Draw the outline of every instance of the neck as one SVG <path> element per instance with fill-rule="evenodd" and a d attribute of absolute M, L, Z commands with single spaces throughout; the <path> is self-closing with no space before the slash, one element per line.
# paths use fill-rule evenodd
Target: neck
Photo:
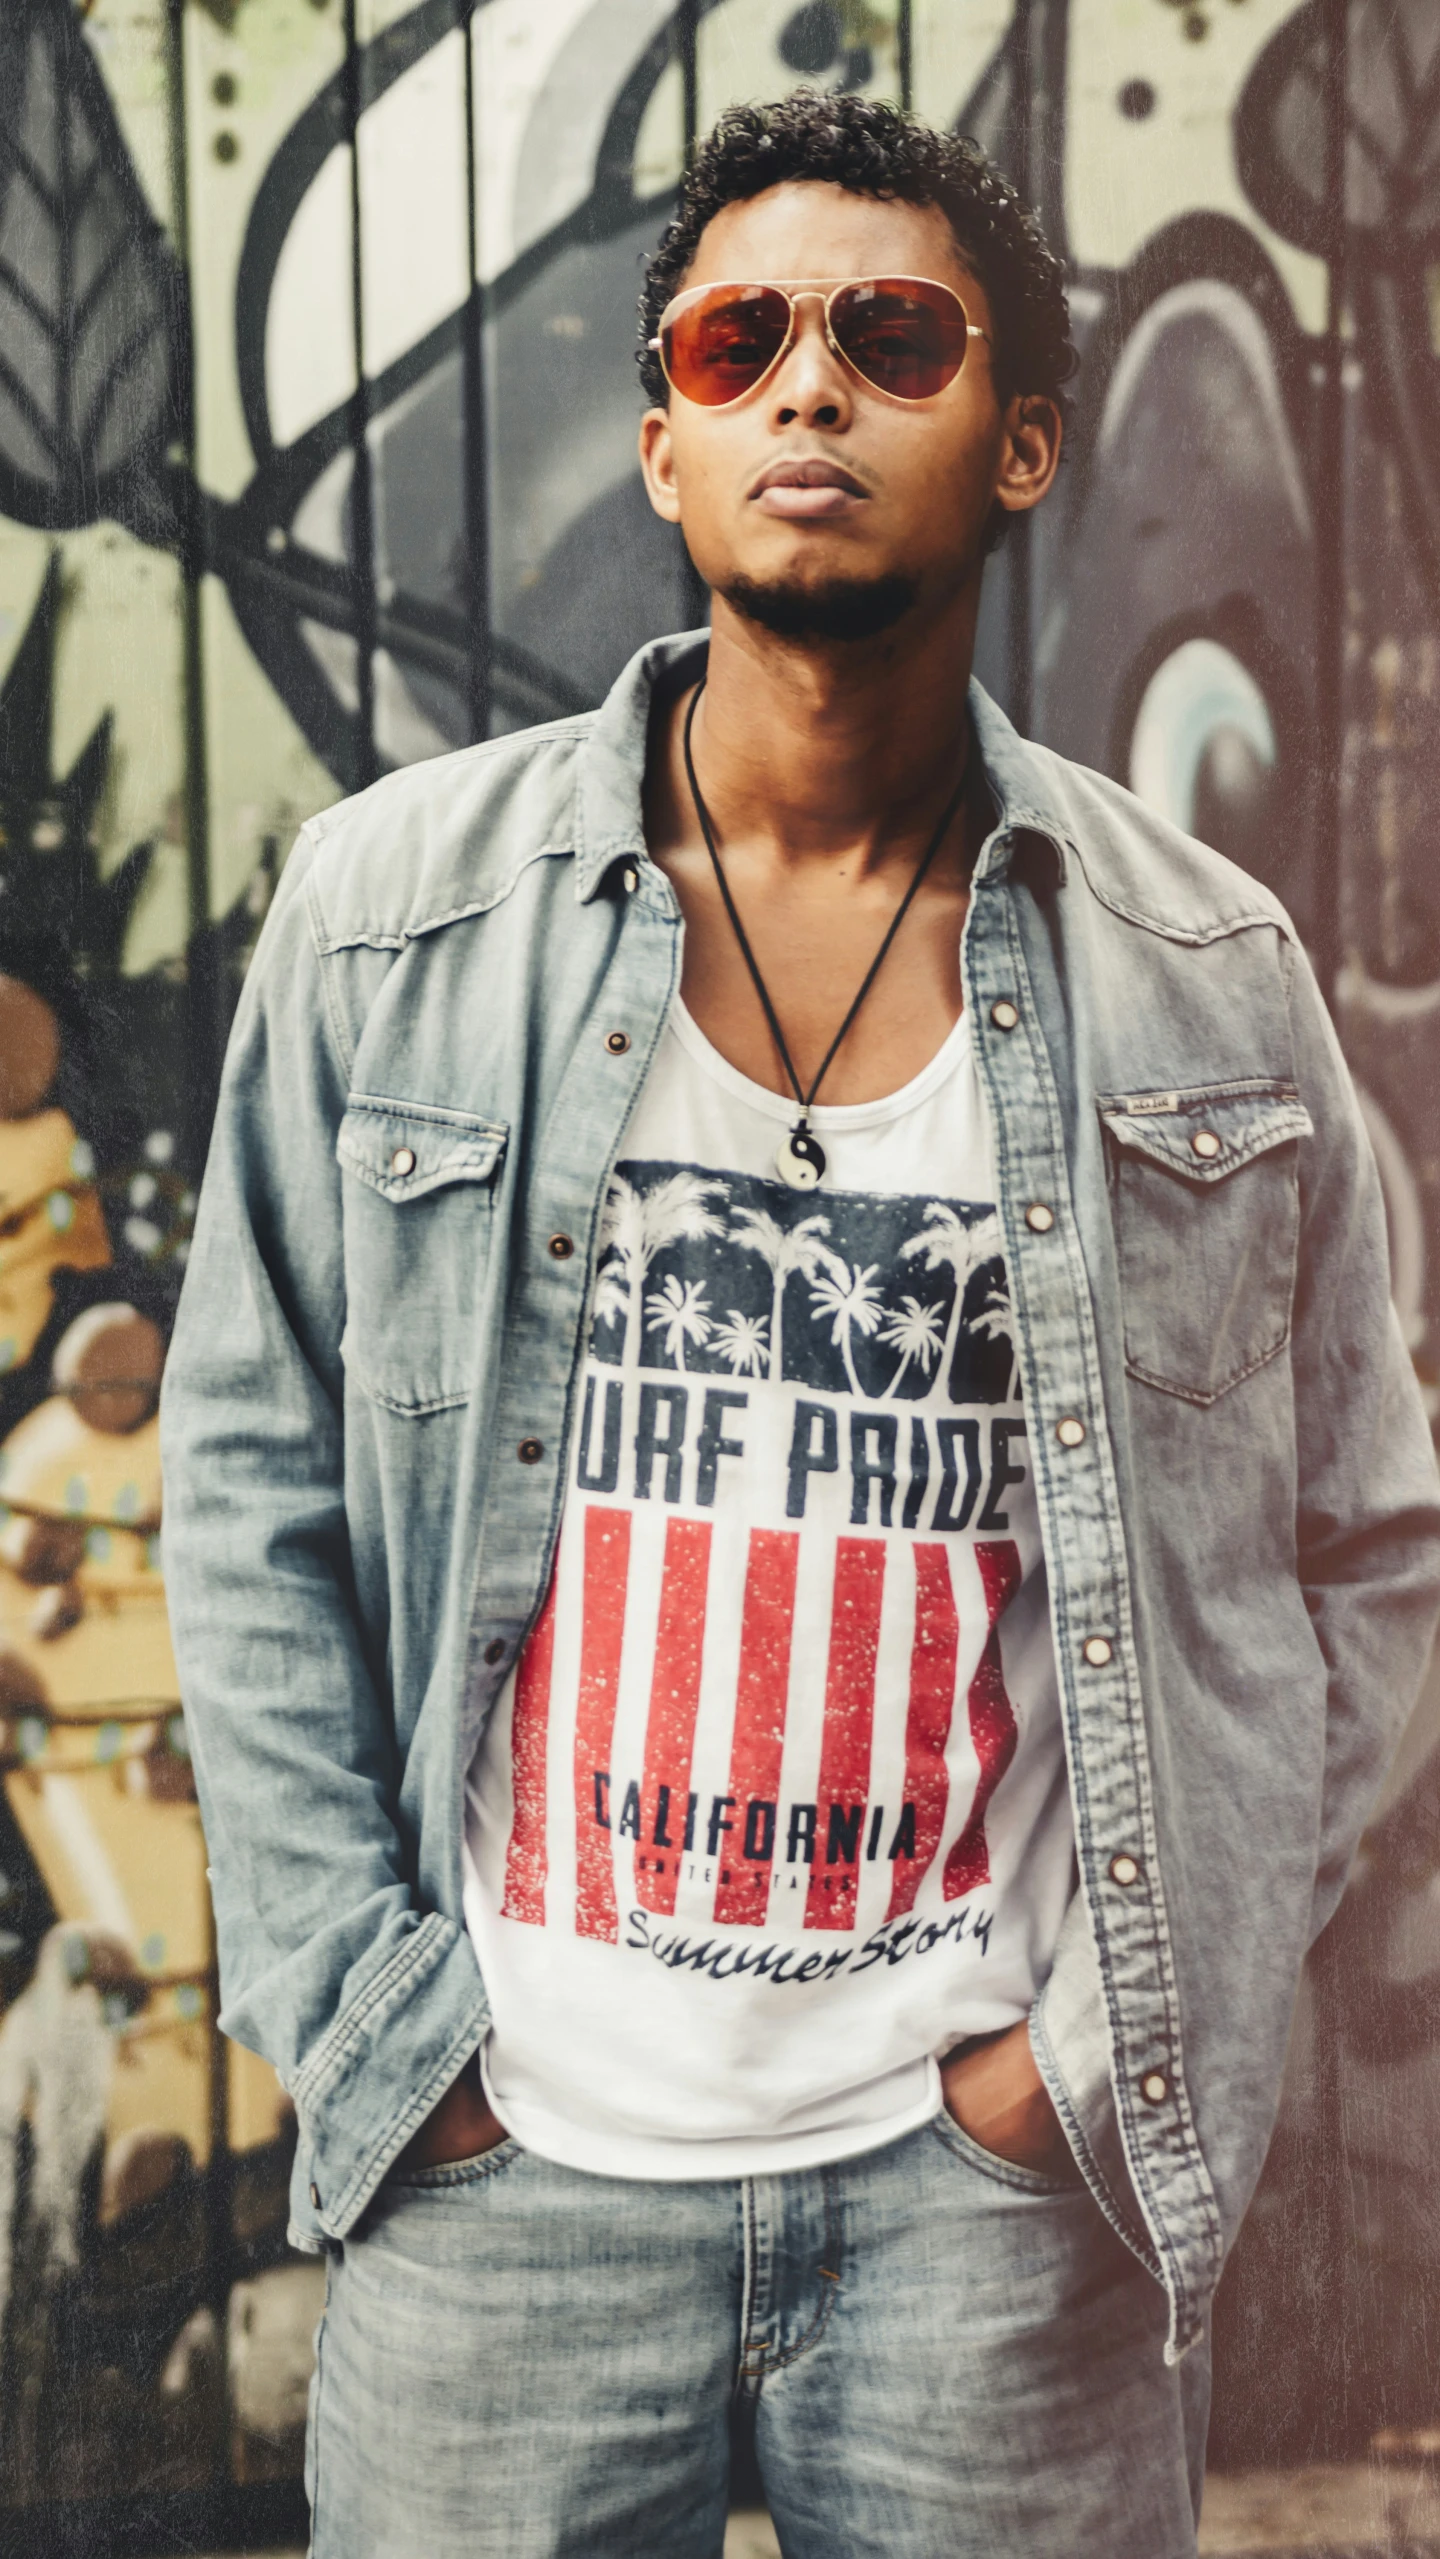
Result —
<path fill-rule="evenodd" d="M 768 841 L 775 854 L 790 861 L 859 851 L 863 863 L 877 863 L 928 824 L 959 778 L 966 738 L 965 707 L 979 603 L 979 579 L 923 620 L 923 607 L 874 641 L 825 643 L 784 640 L 747 621 L 720 597 L 715 598 L 707 681 L 694 732 L 697 767 L 722 835 Z"/>

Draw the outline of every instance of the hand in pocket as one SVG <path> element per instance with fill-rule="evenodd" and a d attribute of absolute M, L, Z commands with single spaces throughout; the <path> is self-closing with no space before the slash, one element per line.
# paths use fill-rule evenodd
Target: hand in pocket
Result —
<path fill-rule="evenodd" d="M 431 2168 L 478 2156 L 493 2148 L 506 2138 L 506 2129 L 489 2105 L 482 2086 L 478 2053 L 472 2057 L 429 2114 L 396 2162 L 397 2173 Z"/>
<path fill-rule="evenodd" d="M 1069 2146 L 1034 2059 L 1026 2019 L 1008 2029 L 968 2041 L 940 2063 L 945 2109 L 970 2139 L 999 2159 L 1042 2174 L 1062 2175 L 1072 2160 Z"/>

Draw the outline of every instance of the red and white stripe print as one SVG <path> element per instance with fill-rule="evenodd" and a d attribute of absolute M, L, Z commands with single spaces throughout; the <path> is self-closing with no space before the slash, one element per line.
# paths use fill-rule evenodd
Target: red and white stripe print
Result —
<path fill-rule="evenodd" d="M 510 1748 L 513 1794 L 501 1915 L 614 1943 L 628 1908 L 742 1928 L 849 1933 L 921 1908 L 939 1911 L 990 1879 L 984 1818 L 1018 1737 L 1001 1656 L 1001 1621 L 1023 1578 L 1013 1539 L 961 1540 L 756 1528 L 649 1508 L 571 1501 L 549 1591 L 514 1680 Z M 905 1718 L 876 1716 L 876 1694 L 907 1698 Z M 823 1642 L 796 1644 L 799 1624 L 826 1628 Z"/>

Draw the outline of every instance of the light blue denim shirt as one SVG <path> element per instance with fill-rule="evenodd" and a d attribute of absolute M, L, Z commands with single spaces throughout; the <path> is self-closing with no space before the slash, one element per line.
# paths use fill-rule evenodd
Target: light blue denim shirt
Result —
<path fill-rule="evenodd" d="M 704 636 L 658 643 L 630 665 L 601 710 L 396 773 L 304 829 L 265 927 L 236 1020 L 164 1398 L 167 1576 L 217 1909 L 225 2030 L 272 2061 L 299 2115 L 292 2235 L 303 2248 L 342 2240 L 487 2026 L 487 1998 L 461 1912 L 462 1772 L 545 1591 L 560 1511 L 598 1218 L 609 1172 L 681 975 L 682 917 L 644 842 L 642 780 L 652 685 L 702 663 Z M 998 816 L 977 865 L 961 960 L 993 1143 L 1057 1648 L 1081 1880 L 1031 2032 L 1053 2097 L 1100 2204 L 1172 2297 L 1171 2355 L 1192 2344 L 1264 2157 L 1303 1954 L 1328 1914 L 1422 1672 L 1440 1589 L 1440 1514 L 1431 1444 L 1389 1303 L 1383 1203 L 1347 1072 L 1294 928 L 1266 890 L 1105 780 L 1020 739 L 977 685 L 970 713 Z"/>

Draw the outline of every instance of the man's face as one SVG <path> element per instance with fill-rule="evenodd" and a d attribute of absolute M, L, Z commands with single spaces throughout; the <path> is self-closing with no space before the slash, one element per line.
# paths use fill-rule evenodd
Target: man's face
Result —
<path fill-rule="evenodd" d="M 706 228 L 684 286 L 726 281 L 831 284 L 884 273 L 925 277 L 951 285 L 987 339 L 972 338 L 959 376 L 933 399 L 903 403 L 869 387 L 828 346 L 819 299 L 800 302 L 796 337 L 784 359 L 756 389 L 726 409 L 705 408 L 672 393 L 668 410 L 649 410 L 641 426 L 641 458 L 652 503 L 667 520 L 681 522 L 695 566 L 710 587 L 771 627 L 802 629 L 813 605 L 816 636 L 861 635 L 895 620 L 912 604 L 941 605 L 978 575 L 993 504 L 1020 511 L 1045 494 L 1058 458 L 1059 419 L 1045 401 L 998 403 L 992 368 L 993 319 L 985 292 L 964 264 L 940 209 L 870 200 L 829 183 L 789 182 L 723 210 Z M 798 465 L 827 467 L 831 486 L 797 485 L 785 476 Z"/>

